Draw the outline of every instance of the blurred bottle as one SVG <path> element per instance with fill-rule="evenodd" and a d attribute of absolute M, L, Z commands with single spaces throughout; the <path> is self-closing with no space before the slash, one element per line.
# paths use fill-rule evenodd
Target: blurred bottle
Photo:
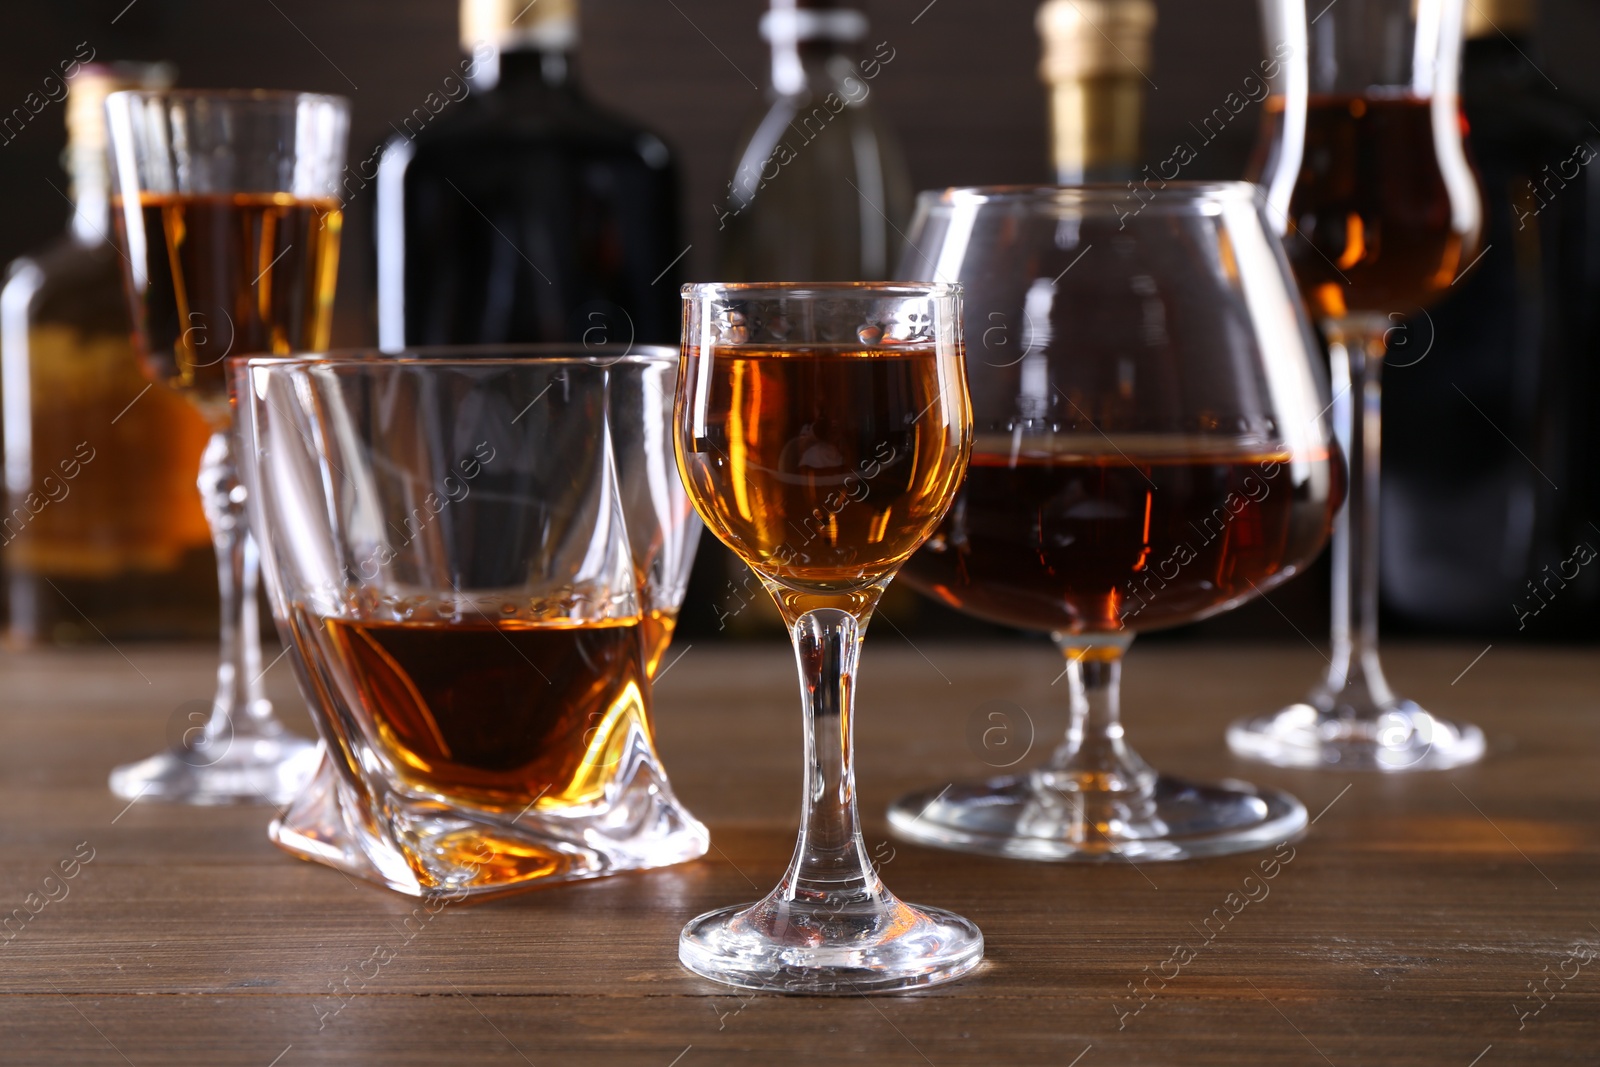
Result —
<path fill-rule="evenodd" d="M 759 26 L 772 51 L 770 105 L 741 143 L 725 203 L 716 207 L 721 245 L 720 276 L 729 281 L 841 281 L 885 279 L 896 262 L 912 207 L 912 190 L 897 142 L 871 102 L 878 78 L 897 54 L 888 41 L 874 46 L 869 56 L 860 45 L 869 28 L 864 14 L 823 0 L 774 0 Z"/>
<path fill-rule="evenodd" d="M 144 377 L 134 352 L 118 254 L 110 242 L 104 96 L 116 89 L 170 85 L 171 70 L 160 65 L 85 66 L 70 80 L 66 108 L 69 142 L 65 159 L 74 211 L 68 233 L 34 255 L 13 262 L 0 297 L 0 406 L 3 410 L 4 515 L 0 515 L 0 555 L 4 558 L 9 643 L 18 645 L 146 638 L 203 638 L 215 633 L 217 605 L 210 539 L 194 478 L 210 430 L 189 403 Z"/>
<path fill-rule="evenodd" d="M 409 344 L 545 342 L 677 342 L 680 316 L 678 288 L 684 245 L 679 242 L 677 170 L 666 144 L 653 133 L 597 107 L 581 91 L 576 73 L 577 13 L 575 0 L 461 0 L 462 77 L 447 76 L 420 108 L 401 120 L 377 167 L 378 302 L 380 347 L 392 351 Z"/>
<path fill-rule="evenodd" d="M 760 22 L 760 32 L 771 48 L 770 102 L 740 142 L 724 202 L 716 205 L 719 245 L 719 277 L 729 281 L 854 281 L 887 279 L 899 258 L 913 203 L 913 191 L 898 143 L 873 104 L 879 77 L 898 54 L 889 42 L 863 48 L 869 26 L 864 13 L 824 0 L 774 0 Z M 700 568 L 725 577 L 710 593 L 718 631 L 735 636 L 777 635 L 785 629 L 777 609 L 748 568 L 722 545 L 702 543 Z M 916 596 L 892 586 L 878 612 L 903 622 L 920 610 Z"/>
<path fill-rule="evenodd" d="M 1385 608 L 1405 621 L 1431 629 L 1568 638 L 1600 631 L 1600 426 L 1593 409 L 1600 400 L 1600 173 L 1592 161 L 1600 152 L 1600 111 L 1554 89 L 1541 73 L 1531 35 L 1534 11 L 1528 0 L 1476 0 L 1467 6 L 1461 97 L 1484 195 L 1485 251 L 1473 269 L 1453 285 L 1445 302 L 1405 324 L 1403 347 L 1392 344 L 1386 367 L 1381 575 Z"/>
<path fill-rule="evenodd" d="M 1121 182 L 1134 178 L 1139 162 L 1146 70 L 1150 64 L 1150 37 L 1157 19 L 1153 0 L 1048 0 L 1039 8 L 1036 25 L 1044 46 L 1040 74 L 1050 90 L 1051 146 L 1056 183 L 1065 185 L 1095 182 Z"/>

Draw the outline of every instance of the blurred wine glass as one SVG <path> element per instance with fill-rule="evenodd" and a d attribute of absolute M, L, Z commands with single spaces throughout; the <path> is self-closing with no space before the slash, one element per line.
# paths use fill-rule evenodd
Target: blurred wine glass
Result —
<path fill-rule="evenodd" d="M 257 353 L 278 355 L 326 348 L 329 339 L 343 213 L 338 191 L 349 122 L 349 101 L 334 96 L 260 90 L 176 91 L 113 92 L 106 101 L 113 174 L 112 212 L 135 328 L 135 342 L 147 374 L 183 394 L 212 426 L 197 482 L 217 555 L 221 614 L 221 660 L 210 715 L 197 715 L 165 751 L 113 770 L 109 784 L 117 795 L 204 804 L 289 802 L 309 775 L 314 761 L 314 744 L 285 730 L 262 691 L 256 595 L 259 561 L 247 524 L 245 495 L 235 455 L 224 357 Z"/>
<path fill-rule="evenodd" d="M 1478 254 L 1481 220 L 1477 181 L 1463 145 L 1457 86 L 1463 0 L 1263 0 L 1269 51 L 1285 57 L 1272 94 L 1264 102 L 1264 120 L 1254 174 L 1267 189 L 1299 287 L 1329 342 L 1333 384 L 1333 423 L 1352 470 L 1349 498 L 1333 537 L 1332 655 L 1326 675 L 1304 700 L 1271 715 L 1238 721 L 1227 732 L 1235 753 L 1283 766 L 1356 768 L 1397 771 L 1445 768 L 1475 761 L 1484 753 L 1483 733 L 1474 726 L 1446 721 L 1391 690 L 1377 654 L 1381 371 L 1391 350 L 1409 364 L 1425 356 L 1432 339 L 1408 323 L 1453 285 Z"/>

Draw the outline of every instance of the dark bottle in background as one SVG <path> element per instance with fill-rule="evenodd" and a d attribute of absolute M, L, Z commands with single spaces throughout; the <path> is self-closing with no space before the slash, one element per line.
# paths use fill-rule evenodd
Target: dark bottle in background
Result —
<path fill-rule="evenodd" d="M 912 206 L 912 189 L 898 144 L 875 104 L 880 76 L 897 54 L 890 43 L 862 46 L 869 26 L 863 13 L 825 0 L 775 0 L 761 21 L 761 34 L 770 43 L 772 56 L 768 107 L 751 127 L 736 153 L 725 203 L 717 207 L 722 276 L 729 281 L 848 281 L 885 279 L 896 263 Z"/>
<path fill-rule="evenodd" d="M 461 0 L 461 22 L 468 92 L 436 113 L 402 123 L 382 154 L 377 180 L 378 315 L 381 348 L 450 343 L 678 341 L 681 255 L 677 172 L 671 153 L 660 137 L 595 105 L 581 91 L 576 73 L 577 14 L 575 0 Z"/>
<path fill-rule="evenodd" d="M 1600 112 L 1553 88 L 1535 65 L 1531 4 L 1514 0 L 1477 0 L 1467 7 L 1461 90 L 1471 149 L 1479 170 L 1485 210 L 1485 250 L 1474 268 L 1451 287 L 1444 301 L 1405 324 L 1403 345 L 1392 344 L 1386 363 L 1381 562 L 1383 606 L 1399 621 L 1427 629 L 1556 638 L 1591 635 L 1600 630 L 1600 349 L 1600 172 L 1591 162 L 1600 152 Z"/>

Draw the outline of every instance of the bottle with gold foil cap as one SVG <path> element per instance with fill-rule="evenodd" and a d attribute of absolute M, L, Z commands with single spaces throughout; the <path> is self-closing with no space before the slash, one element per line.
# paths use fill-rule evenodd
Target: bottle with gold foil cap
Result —
<path fill-rule="evenodd" d="M 109 243 L 109 185 L 103 100 L 110 91 L 170 85 L 171 69 L 157 65 L 84 65 L 69 78 L 65 108 L 70 142 L 65 156 L 74 210 L 68 234 L 34 255 L 13 262 L 0 298 L 0 403 L 3 407 L 4 514 L 0 516 L 0 556 L 4 562 L 10 645 L 149 638 L 202 638 L 214 633 L 217 608 L 209 533 L 193 478 L 210 431 L 189 403 L 143 376 L 134 351 L 117 250 Z"/>
<path fill-rule="evenodd" d="M 1469 40 L 1500 34 L 1513 38 L 1520 38 L 1531 30 L 1535 12 L 1533 0 L 1472 0 L 1463 11 L 1463 36 Z"/>
<path fill-rule="evenodd" d="M 1154 0 L 1048 0 L 1039 8 L 1036 24 L 1044 46 L 1040 74 L 1050 89 L 1051 142 L 1056 181 L 1062 184 L 1124 180 L 1133 176 L 1138 166 L 1146 74 L 1150 64 L 1150 36 L 1156 21 Z"/>
<path fill-rule="evenodd" d="M 501 51 L 528 50 L 572 50 L 579 41 L 576 0 L 537 0 L 531 3 L 526 0 L 462 0 L 460 7 L 460 43 L 464 52 L 470 55 L 480 45 L 486 43 Z"/>

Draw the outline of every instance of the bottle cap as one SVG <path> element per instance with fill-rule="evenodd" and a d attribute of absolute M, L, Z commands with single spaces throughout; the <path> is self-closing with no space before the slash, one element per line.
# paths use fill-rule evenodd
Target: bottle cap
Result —
<path fill-rule="evenodd" d="M 68 83 L 65 118 L 71 151 L 104 152 L 107 144 L 106 121 L 104 106 L 105 97 L 112 92 L 131 89 L 159 90 L 171 87 L 175 79 L 175 70 L 171 64 L 119 62 L 114 64 L 96 63 L 82 65 Z"/>
<path fill-rule="evenodd" d="M 1469 39 L 1502 34 L 1521 34 L 1531 30 L 1534 20 L 1534 0 L 1473 0 L 1464 8 L 1464 36 Z"/>
<path fill-rule="evenodd" d="M 1037 28 L 1045 45 L 1040 70 L 1044 82 L 1051 84 L 1107 74 L 1138 74 L 1150 62 L 1150 35 L 1156 21 L 1156 8 L 1152 0 L 1047 0 L 1038 11 Z"/>
<path fill-rule="evenodd" d="M 460 41 L 464 50 L 471 53 L 478 45 L 485 43 L 501 50 L 566 50 L 574 46 L 578 40 L 576 0 L 460 0 Z"/>

